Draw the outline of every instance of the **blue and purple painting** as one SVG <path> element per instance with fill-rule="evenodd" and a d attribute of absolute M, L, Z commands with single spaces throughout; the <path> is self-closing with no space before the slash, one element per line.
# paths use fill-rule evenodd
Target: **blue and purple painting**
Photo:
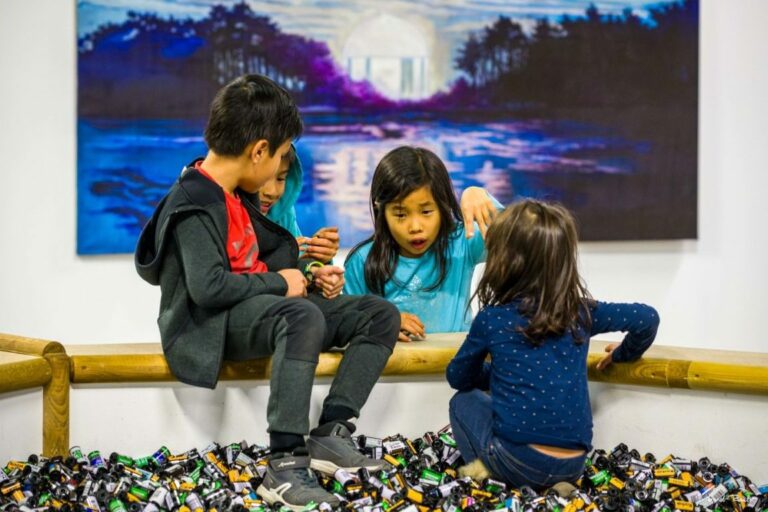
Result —
<path fill-rule="evenodd" d="M 483 186 L 505 204 L 524 196 L 560 201 L 576 213 L 582 240 L 633 240 L 697 238 L 698 0 L 659 2 L 636 0 L 436 0 L 432 1 L 324 0 L 141 0 L 79 0 L 78 5 L 78 248 L 79 254 L 131 253 L 143 225 L 185 164 L 206 152 L 202 134 L 210 102 L 217 88 L 243 73 L 265 73 L 288 90 L 299 104 L 307 128 L 296 146 L 305 170 L 303 191 L 296 206 L 301 229 L 309 235 L 322 226 L 339 225 L 343 246 L 349 247 L 371 234 L 368 185 L 378 160 L 391 149 L 403 144 L 427 146 L 444 159 L 458 191 L 473 184 Z"/>

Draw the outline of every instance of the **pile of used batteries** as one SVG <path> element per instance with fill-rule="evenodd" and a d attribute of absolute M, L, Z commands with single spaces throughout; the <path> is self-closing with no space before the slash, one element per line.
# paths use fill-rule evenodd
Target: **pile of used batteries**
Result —
<path fill-rule="evenodd" d="M 465 510 L 492 510 L 522 512 L 574 512 L 578 511 L 657 512 L 687 511 L 738 512 L 768 512 L 768 487 L 758 487 L 726 464 L 713 464 L 706 458 L 696 461 L 671 456 L 658 460 L 651 454 L 642 455 L 622 444 L 610 451 L 595 450 L 586 461 L 583 475 L 569 496 L 562 496 L 553 490 L 538 493 L 529 487 L 515 489 L 493 479 L 478 482 L 457 476 L 457 467 L 463 462 L 449 428 L 436 433 L 429 432 L 414 441 L 398 435 L 383 439 L 359 436 L 354 439 L 363 453 L 389 461 L 393 469 L 372 474 L 363 469 L 354 474 L 339 469 L 334 476 L 319 475 L 321 485 L 342 498 L 342 510 L 360 510 L 368 512 L 419 512 Z M 95 450 L 84 456 L 78 447 L 71 448 L 69 457 L 29 457 L 27 461 L 10 461 L 0 473 L 0 511 L 56 510 L 63 511 L 184 511 L 280 511 L 282 504 L 267 504 L 255 493 L 265 473 L 268 449 L 243 442 L 224 446 L 213 444 L 204 449 L 173 455 L 164 446 L 148 457 L 134 458 L 113 452 L 107 461 Z M 331 510 L 327 504 L 310 503 L 304 510 Z"/>

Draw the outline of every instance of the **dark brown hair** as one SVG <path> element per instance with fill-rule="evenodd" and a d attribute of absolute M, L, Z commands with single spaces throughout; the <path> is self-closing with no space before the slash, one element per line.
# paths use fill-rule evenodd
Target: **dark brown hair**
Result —
<path fill-rule="evenodd" d="M 487 261 L 485 271 L 475 294 L 479 299 L 481 307 L 507 304 L 519 299 L 518 311 L 529 320 L 528 325 L 519 329 L 533 344 L 540 345 L 548 335 L 561 335 L 569 329 L 579 343 L 583 342 L 582 327 L 589 331 L 591 324 L 589 309 L 592 300 L 578 272 L 577 265 L 577 233 L 574 220 L 568 210 L 561 205 L 526 199 L 508 206 L 493 222 L 486 235 Z"/>

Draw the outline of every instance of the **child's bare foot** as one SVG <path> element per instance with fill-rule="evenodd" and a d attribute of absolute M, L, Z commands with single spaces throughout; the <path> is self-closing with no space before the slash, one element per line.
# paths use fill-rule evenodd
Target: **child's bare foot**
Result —
<path fill-rule="evenodd" d="M 489 471 L 480 458 L 479 458 L 463 466 L 458 469 L 458 472 L 461 477 L 469 477 L 478 482 L 481 482 L 485 479 L 491 476 Z"/>
<path fill-rule="evenodd" d="M 559 497 L 564 498 L 570 497 L 573 492 L 578 489 L 574 485 L 569 482 L 562 481 L 555 484 L 549 490 L 557 493 Z"/>

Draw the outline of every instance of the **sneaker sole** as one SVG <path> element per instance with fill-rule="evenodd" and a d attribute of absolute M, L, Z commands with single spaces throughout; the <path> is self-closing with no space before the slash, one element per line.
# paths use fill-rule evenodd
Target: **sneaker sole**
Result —
<path fill-rule="evenodd" d="M 296 505 L 288 503 L 281 495 L 268 489 L 262 484 L 257 489 L 256 493 L 265 501 L 271 505 L 277 502 L 283 503 L 284 506 L 296 512 L 301 512 L 307 505 Z"/>
<path fill-rule="evenodd" d="M 370 471 L 379 471 L 383 469 L 385 465 L 369 466 L 356 466 L 348 467 L 340 466 L 330 461 L 326 460 L 312 458 L 310 462 L 310 468 L 326 475 L 333 476 L 338 469 L 342 469 L 350 473 L 355 474 L 362 467 L 364 467 Z"/>
<path fill-rule="evenodd" d="M 359 470 L 359 466 L 357 467 L 347 467 L 339 466 L 332 462 L 327 460 L 321 460 L 312 458 L 310 462 L 310 468 L 326 475 L 333 476 L 338 469 L 343 469 L 348 472 L 355 473 Z"/>

